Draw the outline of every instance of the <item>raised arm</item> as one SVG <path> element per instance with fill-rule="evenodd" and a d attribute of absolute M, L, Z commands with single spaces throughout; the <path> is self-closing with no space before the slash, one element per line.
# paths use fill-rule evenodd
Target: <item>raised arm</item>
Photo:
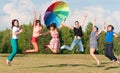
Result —
<path fill-rule="evenodd" d="M 82 21 L 80 25 L 81 26 L 83 27 L 84 24 L 87 17 L 88 16 L 84 16 Z"/>
<path fill-rule="evenodd" d="M 93 22 L 93 28 L 96 24 L 96 17 Z"/>
<path fill-rule="evenodd" d="M 40 13 L 39 20 L 42 21 L 42 15 Z"/>
<path fill-rule="evenodd" d="M 105 32 L 105 26 L 106 22 L 104 22 L 102 26 L 102 31 L 101 29 L 98 33 L 99 36 L 104 30 Z"/>
<path fill-rule="evenodd" d="M 36 11 L 34 11 L 34 19 L 33 26 L 36 26 Z"/>
<path fill-rule="evenodd" d="M 103 31 L 106 32 L 108 31 L 106 31 L 107 27 L 106 20 L 103 25 Z"/>

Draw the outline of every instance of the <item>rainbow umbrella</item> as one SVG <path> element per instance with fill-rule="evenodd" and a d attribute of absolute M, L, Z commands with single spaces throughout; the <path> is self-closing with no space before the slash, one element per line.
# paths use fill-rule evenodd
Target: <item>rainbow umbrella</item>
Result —
<path fill-rule="evenodd" d="M 69 8 L 67 3 L 66 5 L 66 3 L 62 1 L 57 1 L 59 2 L 56 2 L 49 6 L 45 13 L 44 17 L 44 21 L 47 27 L 49 27 L 52 23 L 56 23 L 57 28 L 59 25 L 60 27 L 60 25 L 63 20 L 67 20 L 65 19 L 67 18 L 69 13 Z"/>

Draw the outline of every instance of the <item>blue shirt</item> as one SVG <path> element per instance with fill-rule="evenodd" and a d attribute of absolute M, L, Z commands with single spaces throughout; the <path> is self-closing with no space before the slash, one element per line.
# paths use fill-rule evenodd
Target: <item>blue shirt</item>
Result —
<path fill-rule="evenodd" d="M 108 32 L 106 34 L 106 42 L 108 43 L 113 42 L 114 32 L 112 31 Z"/>

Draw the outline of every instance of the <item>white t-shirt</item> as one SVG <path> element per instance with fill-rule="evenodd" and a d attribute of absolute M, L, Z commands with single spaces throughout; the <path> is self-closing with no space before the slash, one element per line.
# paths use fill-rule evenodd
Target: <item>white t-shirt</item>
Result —
<path fill-rule="evenodd" d="M 20 28 L 19 27 L 15 27 L 15 25 L 12 29 L 12 38 L 14 39 L 18 39 L 18 35 L 16 35 L 13 33 L 18 32 L 19 32 Z"/>

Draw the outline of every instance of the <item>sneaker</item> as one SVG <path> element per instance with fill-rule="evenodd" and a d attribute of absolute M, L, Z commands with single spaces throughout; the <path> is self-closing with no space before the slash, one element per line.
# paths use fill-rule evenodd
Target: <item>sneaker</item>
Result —
<path fill-rule="evenodd" d="M 64 49 L 65 47 L 65 45 L 64 45 L 59 49 Z"/>

